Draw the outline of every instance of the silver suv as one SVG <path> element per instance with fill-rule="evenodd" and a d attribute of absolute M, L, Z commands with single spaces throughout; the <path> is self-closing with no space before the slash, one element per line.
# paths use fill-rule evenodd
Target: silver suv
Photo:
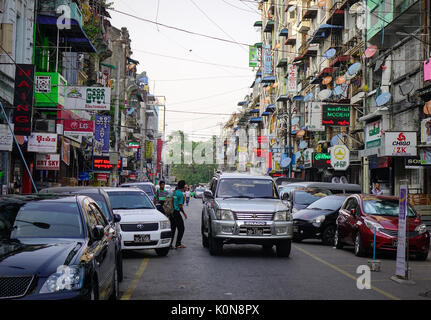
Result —
<path fill-rule="evenodd" d="M 233 173 L 235 174 L 220 174 L 213 177 L 209 189 L 204 192 L 204 204 L 202 212 L 202 220 L 201 229 L 203 246 L 209 248 L 210 255 L 221 255 L 224 244 L 253 244 L 262 245 L 265 250 L 272 250 L 273 245 L 276 245 L 277 256 L 288 257 L 291 250 L 291 240 L 293 236 L 293 225 L 292 218 L 287 206 L 282 201 L 279 196 L 276 185 L 271 177 L 265 176 L 257 176 Z"/>

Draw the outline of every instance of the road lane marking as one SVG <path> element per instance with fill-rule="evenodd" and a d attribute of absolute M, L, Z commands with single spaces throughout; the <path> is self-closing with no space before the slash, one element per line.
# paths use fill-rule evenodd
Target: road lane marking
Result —
<path fill-rule="evenodd" d="M 356 277 L 344 270 L 328 262 L 309 252 L 301 248 L 294 245 L 293 247 L 314 259 L 326 265 L 342 274 L 355 281 L 356 282 L 357 281 L 357 277 Z M 396 297 L 391 294 L 384 291 L 371 285 L 371 289 L 393 300 L 401 300 L 400 298 Z"/>
<path fill-rule="evenodd" d="M 144 258 L 139 268 L 136 272 L 134 277 L 131 283 L 126 292 L 122 295 L 121 300 L 129 300 L 131 297 L 138 284 L 140 279 L 148 264 L 149 260 L 149 258 Z"/>

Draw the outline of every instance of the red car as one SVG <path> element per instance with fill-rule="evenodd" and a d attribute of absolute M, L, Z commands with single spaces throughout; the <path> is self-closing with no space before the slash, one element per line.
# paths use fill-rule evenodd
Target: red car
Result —
<path fill-rule="evenodd" d="M 355 255 L 362 256 L 372 252 L 374 237 L 374 228 L 376 228 L 376 250 L 389 251 L 396 252 L 397 248 L 399 203 L 399 198 L 390 196 L 360 195 L 356 194 L 347 198 L 341 208 L 336 222 L 337 226 L 335 234 L 334 242 L 337 249 L 341 249 L 345 245 L 353 245 Z M 416 255 L 416 258 L 420 260 L 426 260 L 428 255 L 430 243 L 430 234 L 425 224 L 422 223 L 420 216 L 410 204 L 408 207 L 408 226 L 409 252 Z"/>

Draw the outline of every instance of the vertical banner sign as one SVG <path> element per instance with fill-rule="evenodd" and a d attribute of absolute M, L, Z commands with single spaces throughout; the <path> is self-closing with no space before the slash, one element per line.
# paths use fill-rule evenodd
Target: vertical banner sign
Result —
<path fill-rule="evenodd" d="M 249 67 L 256 67 L 258 62 L 258 58 L 257 49 L 255 46 L 249 46 Z"/>
<path fill-rule="evenodd" d="M 288 78 L 287 89 L 289 93 L 296 93 L 297 91 L 297 70 L 295 65 L 291 64 L 289 64 L 288 67 Z"/>
<path fill-rule="evenodd" d="M 70 164 L 70 140 L 63 137 L 62 142 L 62 148 L 61 150 L 62 160 L 65 164 L 69 166 Z"/>
<path fill-rule="evenodd" d="M 95 125 L 95 139 L 96 143 L 95 148 L 95 153 L 99 154 L 104 153 L 109 153 L 109 145 L 110 129 L 110 125 L 111 117 L 109 116 L 98 115 L 96 116 Z"/>
<path fill-rule="evenodd" d="M 272 74 L 272 56 L 271 52 L 270 45 L 265 45 L 264 56 L 264 74 Z"/>
<path fill-rule="evenodd" d="M 34 89 L 34 84 L 35 66 L 31 64 L 17 64 L 15 74 L 15 82 L 14 105 L 13 124 L 14 122 L 14 133 L 17 135 L 29 136 L 31 133 L 32 108 Z"/>
<path fill-rule="evenodd" d="M 157 173 L 161 173 L 162 157 L 163 140 L 162 139 L 158 139 L 157 142 Z"/>
<path fill-rule="evenodd" d="M 396 275 L 400 277 L 405 278 L 407 269 L 406 262 L 406 222 L 408 218 L 407 214 L 408 210 L 407 211 L 408 197 L 408 192 L 407 185 L 400 185 L 399 211 L 398 234 L 397 248 L 396 267 Z"/>

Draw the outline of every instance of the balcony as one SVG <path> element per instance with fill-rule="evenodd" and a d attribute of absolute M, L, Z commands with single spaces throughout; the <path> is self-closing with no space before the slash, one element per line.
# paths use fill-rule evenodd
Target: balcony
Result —
<path fill-rule="evenodd" d="M 343 44 L 342 39 L 342 35 L 339 33 L 331 33 L 331 35 L 327 38 L 326 38 L 324 43 L 323 46 L 323 52 L 325 52 L 330 49 L 332 48 L 337 49 L 341 48 Z"/>
<path fill-rule="evenodd" d="M 326 23 L 328 24 L 339 25 L 344 25 L 344 10 L 342 9 L 343 3 L 344 5 L 344 0 L 335 0 L 330 10 L 329 11 L 329 16 Z"/>
<path fill-rule="evenodd" d="M 274 29 L 275 22 L 272 20 L 268 20 L 264 29 L 265 34 L 266 33 L 269 33 L 273 31 Z"/>
<path fill-rule="evenodd" d="M 306 8 L 304 8 L 303 13 L 302 19 L 314 19 L 317 15 L 318 10 L 317 6 L 314 5 Z"/>
<path fill-rule="evenodd" d="M 76 2 L 72 2 L 71 0 L 47 0 L 43 1 L 38 1 L 38 14 L 40 15 L 53 16 L 58 17 L 62 14 L 57 13 L 57 8 L 62 5 L 65 5 L 71 8 L 71 19 L 75 20 L 79 25 L 82 29 L 82 14 Z"/>
<path fill-rule="evenodd" d="M 63 106 L 65 105 L 65 91 L 67 84 L 66 80 L 60 73 L 50 72 L 36 72 L 35 77 L 35 94 L 34 92 L 35 106 L 38 107 L 56 107 L 60 105 Z"/>
<path fill-rule="evenodd" d="M 302 20 L 299 25 L 298 28 L 298 32 L 302 33 L 306 33 L 310 30 L 311 26 L 311 21 L 307 20 Z"/>
<path fill-rule="evenodd" d="M 295 45 L 296 43 L 296 37 L 298 36 L 294 35 L 290 35 L 285 41 L 284 44 L 287 45 Z"/>

